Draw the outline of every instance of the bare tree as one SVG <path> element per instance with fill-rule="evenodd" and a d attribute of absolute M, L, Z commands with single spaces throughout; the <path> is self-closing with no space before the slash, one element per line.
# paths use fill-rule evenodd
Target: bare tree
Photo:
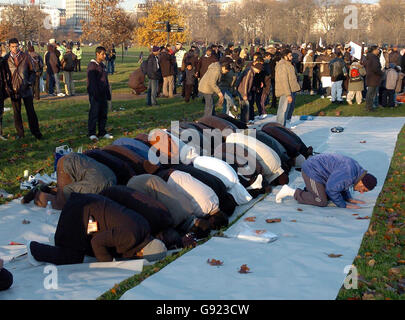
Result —
<path fill-rule="evenodd" d="M 47 15 L 40 10 L 38 6 L 28 6 L 15 4 L 17 5 L 11 5 L 5 8 L 1 13 L 0 36 L 3 41 L 9 38 L 14 37 L 24 41 L 25 45 L 29 42 L 27 41 L 38 40 L 39 31 L 42 35 L 49 34 L 49 30 L 46 29 L 44 25 L 44 21 Z"/>

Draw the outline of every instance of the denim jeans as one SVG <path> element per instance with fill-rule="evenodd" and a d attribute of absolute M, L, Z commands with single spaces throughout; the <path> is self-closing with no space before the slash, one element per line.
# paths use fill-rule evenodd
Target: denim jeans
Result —
<path fill-rule="evenodd" d="M 375 100 L 377 96 L 377 93 L 378 87 L 369 87 L 367 88 L 366 103 L 366 109 L 368 110 L 375 109 Z M 378 102 L 378 97 L 377 99 L 377 104 Z"/>
<path fill-rule="evenodd" d="M 286 124 L 287 116 L 289 109 L 289 105 L 287 96 L 283 95 L 285 96 L 281 96 L 279 100 L 279 104 L 277 114 L 277 122 L 283 126 L 287 125 Z"/>
<path fill-rule="evenodd" d="M 110 74 L 114 74 L 115 70 L 115 60 L 110 60 L 109 62 L 108 60 L 107 68 L 107 72 Z"/>
<path fill-rule="evenodd" d="M 49 76 L 49 87 L 48 92 L 49 94 L 53 94 L 55 93 L 55 89 L 56 87 L 56 92 L 58 95 L 61 91 L 60 90 L 60 85 L 59 74 L 48 74 Z"/>
<path fill-rule="evenodd" d="M 221 89 L 221 91 L 224 97 L 223 108 L 222 113 L 227 114 L 230 112 L 230 108 L 235 105 L 235 103 L 233 99 L 232 95 L 228 89 Z"/>
<path fill-rule="evenodd" d="M 340 81 L 332 82 L 332 102 L 339 101 L 344 101 L 342 100 L 343 88 L 343 82 L 342 80 Z"/>
<path fill-rule="evenodd" d="M 157 105 L 157 95 L 159 84 L 159 80 L 149 79 L 147 95 L 147 105 L 151 106 L 152 105 Z"/>
<path fill-rule="evenodd" d="M 97 124 L 98 126 L 98 133 L 100 137 L 104 136 L 107 132 L 106 133 L 106 128 L 108 108 L 108 104 L 107 100 L 97 100 L 97 98 L 89 95 L 90 107 L 88 122 L 88 136 L 96 135 Z"/>
<path fill-rule="evenodd" d="M 286 120 L 290 121 L 294 112 L 295 108 L 296 98 L 296 93 L 294 92 L 295 93 L 291 93 L 292 99 L 293 99 L 292 103 L 288 104 L 287 111 Z"/>
<path fill-rule="evenodd" d="M 203 95 L 205 102 L 204 117 L 206 116 L 210 116 L 215 115 L 215 109 L 213 97 L 213 94 L 208 94 L 200 93 Z"/>

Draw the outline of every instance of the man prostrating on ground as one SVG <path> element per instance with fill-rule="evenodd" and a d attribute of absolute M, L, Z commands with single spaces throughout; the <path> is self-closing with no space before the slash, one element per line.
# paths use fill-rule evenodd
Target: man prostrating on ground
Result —
<path fill-rule="evenodd" d="M 352 209 L 360 209 L 359 204 L 365 204 L 365 202 L 353 199 L 349 190 L 350 187 L 362 194 L 373 190 L 377 184 L 377 179 L 361 167 L 358 162 L 351 158 L 342 155 L 334 154 L 323 154 L 311 157 L 302 165 L 302 175 L 306 185 L 305 190 L 299 189 L 293 189 L 286 184 L 276 196 L 276 202 L 281 203 L 282 199 L 288 196 L 293 196 L 299 203 L 323 207 L 327 207 L 329 198 L 338 207 Z"/>
<path fill-rule="evenodd" d="M 98 141 L 99 136 L 106 139 L 111 139 L 114 137 L 106 132 L 107 115 L 108 109 L 108 103 L 111 99 L 111 93 L 109 87 L 108 75 L 106 71 L 106 68 L 103 62 L 106 60 L 106 49 L 103 47 L 97 47 L 96 52 L 96 59 L 92 59 L 87 68 L 87 90 L 89 95 L 90 107 L 88 123 L 88 134 L 91 141 Z M 98 125 L 98 137 L 97 137 L 96 133 L 97 123 Z"/>

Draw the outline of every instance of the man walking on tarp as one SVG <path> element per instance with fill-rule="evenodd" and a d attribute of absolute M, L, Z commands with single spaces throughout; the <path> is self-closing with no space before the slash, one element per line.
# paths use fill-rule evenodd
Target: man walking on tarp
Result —
<path fill-rule="evenodd" d="M 309 158 L 302 166 L 302 176 L 305 182 L 306 187 L 304 190 L 300 189 L 293 189 L 286 184 L 276 196 L 276 202 L 281 203 L 284 198 L 288 196 L 294 197 L 299 203 L 322 207 L 327 207 L 329 198 L 338 208 L 358 209 L 362 208 L 357 204 L 365 204 L 364 201 L 353 199 L 349 190 L 351 187 L 362 194 L 373 190 L 377 184 L 377 179 L 361 167 L 358 162 L 351 158 L 342 155 L 326 153 Z"/>

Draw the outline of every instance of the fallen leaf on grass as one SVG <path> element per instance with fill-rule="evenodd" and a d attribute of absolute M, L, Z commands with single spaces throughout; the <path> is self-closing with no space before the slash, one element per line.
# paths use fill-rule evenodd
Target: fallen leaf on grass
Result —
<path fill-rule="evenodd" d="M 372 253 L 368 252 L 367 253 L 366 251 L 365 256 L 369 257 L 367 256 L 372 256 Z"/>
<path fill-rule="evenodd" d="M 281 222 L 281 219 L 280 218 L 277 218 L 273 219 L 266 219 L 266 222 L 269 223 L 277 223 Z"/>
<path fill-rule="evenodd" d="M 342 254 L 328 254 L 327 253 L 328 257 L 333 258 L 338 258 L 342 256 Z"/>
<path fill-rule="evenodd" d="M 249 266 L 248 268 L 246 264 L 245 264 L 241 266 L 239 271 L 238 272 L 243 274 L 247 273 L 251 273 L 250 270 Z"/>
<path fill-rule="evenodd" d="M 399 267 L 393 267 L 395 268 L 390 268 L 388 272 L 390 276 L 391 275 L 396 275 L 400 274 L 400 270 L 401 271 Z"/>
<path fill-rule="evenodd" d="M 210 260 L 209 258 L 207 261 L 208 265 L 209 264 L 212 266 L 219 266 L 223 265 L 223 262 L 219 260 L 213 259 Z"/>
<path fill-rule="evenodd" d="M 402 280 L 399 280 L 397 287 L 398 285 L 398 293 L 400 294 L 404 294 L 405 292 L 405 279 L 400 279 Z"/>
<path fill-rule="evenodd" d="M 362 300 L 375 300 L 375 297 L 373 293 L 364 293 L 362 297 Z"/>
<path fill-rule="evenodd" d="M 376 261 L 373 259 L 371 259 L 368 263 L 369 266 L 372 267 L 375 265 Z"/>
<path fill-rule="evenodd" d="M 255 222 L 256 221 L 256 217 L 248 217 L 244 219 L 244 221 L 251 222 Z"/>

